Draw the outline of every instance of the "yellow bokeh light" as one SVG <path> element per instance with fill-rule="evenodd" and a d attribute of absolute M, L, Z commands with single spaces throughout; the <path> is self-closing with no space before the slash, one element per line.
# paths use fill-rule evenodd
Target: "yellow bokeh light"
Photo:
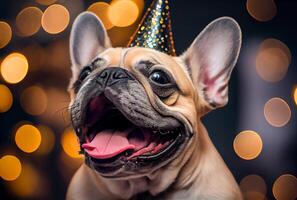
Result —
<path fill-rule="evenodd" d="M 20 197 L 31 197 L 35 196 L 36 198 L 36 193 L 37 193 L 41 192 L 36 188 L 41 188 L 41 180 L 39 175 L 36 169 L 31 165 L 27 163 L 24 163 L 22 166 L 22 172 L 19 177 L 15 180 L 11 182 L 9 182 L 8 186 L 11 191 L 16 195 Z"/>
<path fill-rule="evenodd" d="M 53 131 L 48 127 L 43 125 L 38 125 L 40 126 L 37 126 L 41 134 L 41 143 L 39 147 L 35 152 L 36 154 L 41 155 L 45 155 L 51 152 L 55 144 L 55 135 Z"/>
<path fill-rule="evenodd" d="M 47 32 L 51 34 L 57 34 L 65 30 L 68 25 L 70 20 L 70 16 L 69 12 L 66 7 L 63 6 L 58 4 L 54 4 L 50 6 L 44 11 L 44 13 L 42 17 L 42 21 L 41 21 L 43 29 Z"/>
<path fill-rule="evenodd" d="M 64 152 L 69 156 L 73 158 L 79 158 L 83 157 L 80 153 L 79 155 L 80 147 L 77 136 L 76 135 L 72 129 L 67 129 L 67 131 L 66 129 L 62 135 L 61 142 Z"/>
<path fill-rule="evenodd" d="M 42 5 L 50 5 L 56 2 L 58 0 L 35 0 L 36 2 Z"/>
<path fill-rule="evenodd" d="M 11 108 L 13 101 L 13 97 L 9 89 L 10 88 L 8 88 L 4 85 L 0 84 L 0 113 L 6 112 L 7 111 Z"/>
<path fill-rule="evenodd" d="M 295 86 L 293 90 L 293 98 L 296 105 L 297 105 L 297 86 Z"/>
<path fill-rule="evenodd" d="M 118 0 L 113 2 L 112 2 L 109 9 L 108 10 L 108 15 L 109 19 L 113 25 L 120 27 L 124 27 L 129 26 L 134 23 L 137 19 L 139 14 L 139 9 L 135 2 L 134 2 L 130 0 Z"/>
<path fill-rule="evenodd" d="M 114 26 L 111 22 L 108 17 L 108 10 L 110 6 L 108 3 L 102 2 L 95 2 L 97 3 L 93 3 L 87 10 L 94 13 L 95 14 L 100 18 L 104 25 L 107 30 L 112 28 Z"/>
<path fill-rule="evenodd" d="M 12 181 L 16 179 L 20 176 L 22 170 L 22 166 L 20 161 L 16 156 L 10 155 L 4 155 L 0 160 L 0 175 L 3 179 L 8 181 Z"/>
<path fill-rule="evenodd" d="M 280 41 L 276 39 L 266 39 L 261 43 L 258 54 L 257 53 L 256 64 L 256 69 L 260 77 L 266 81 L 271 82 L 275 82 L 279 81 L 284 78 L 286 74 L 291 61 L 291 54 L 289 49 L 285 44 Z"/>
<path fill-rule="evenodd" d="M 273 187 L 273 193 L 274 197 L 278 200 L 295 200 L 297 197 L 297 178 L 294 176 L 290 174 L 285 174 L 281 176 L 274 182 Z"/>
<path fill-rule="evenodd" d="M 47 107 L 47 96 L 45 92 L 41 87 L 37 86 L 33 86 L 26 88 L 21 95 L 20 102 L 23 109 L 28 113 L 32 115 L 39 115 L 45 112 L 45 111 Z"/>
<path fill-rule="evenodd" d="M 237 155 L 241 158 L 246 160 L 250 160 L 254 159 L 259 156 L 260 152 L 261 154 L 263 144 L 261 138 L 255 131 L 247 130 L 239 133 L 235 138 L 233 144 L 234 149 Z"/>
<path fill-rule="evenodd" d="M 270 20 L 273 19 L 277 12 L 277 8 L 275 3 L 274 0 L 247 0 L 246 6 L 247 8 L 248 13 L 255 19 L 262 22 L 265 22 Z"/>
<path fill-rule="evenodd" d="M 266 184 L 262 177 L 261 177 L 257 175 L 248 175 L 242 179 L 239 185 L 242 192 L 243 196 L 245 200 L 264 200 L 266 196 L 267 188 Z"/>
<path fill-rule="evenodd" d="M 0 49 L 6 46 L 10 41 L 12 37 L 12 31 L 10 25 L 8 23 L 1 21 L 0 22 L 0 36 L 1 34 L 0 41 Z"/>
<path fill-rule="evenodd" d="M 35 7 L 28 7 L 24 9 L 17 15 L 16 20 L 16 26 L 21 36 L 30 36 L 36 33 L 40 29 L 41 25 L 42 12 L 39 8 Z"/>
<path fill-rule="evenodd" d="M 281 127 L 285 125 L 290 121 L 291 115 L 291 111 L 289 105 L 283 99 L 276 97 L 275 97 L 266 102 L 264 108 L 264 115 L 267 122 L 273 126 L 277 127 Z"/>
<path fill-rule="evenodd" d="M 31 153 L 38 149 L 39 145 L 40 147 L 41 139 L 41 134 L 39 130 L 35 127 L 31 125 L 27 124 L 25 124 L 18 128 L 15 135 L 15 141 L 17 146 L 23 151 L 27 153 Z"/>
<path fill-rule="evenodd" d="M 6 57 L 5 58 L 1 64 L 1 74 L 4 80 L 9 83 L 14 84 L 18 83 L 24 79 L 28 71 L 28 62 L 25 56 L 19 53 L 12 53 Z"/>

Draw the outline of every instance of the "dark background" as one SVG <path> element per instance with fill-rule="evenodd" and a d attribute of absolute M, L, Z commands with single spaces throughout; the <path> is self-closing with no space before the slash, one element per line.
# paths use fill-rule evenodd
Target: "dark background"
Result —
<path fill-rule="evenodd" d="M 198 0 L 170 0 L 173 31 L 176 49 L 179 54 L 185 51 L 200 31 L 213 20 L 222 16 L 230 16 L 237 20 L 242 29 L 243 37 L 243 44 L 238 63 L 232 75 L 229 91 L 229 104 L 225 107 L 209 113 L 203 120 L 215 145 L 238 182 L 244 177 L 250 174 L 258 174 L 264 179 L 267 185 L 267 199 L 273 199 L 272 190 L 272 185 L 276 178 L 286 173 L 297 175 L 297 161 L 296 157 L 297 151 L 296 106 L 291 97 L 293 85 L 297 83 L 296 55 L 297 21 L 297 2 L 290 0 L 277 0 L 277 15 L 269 22 L 260 22 L 251 17 L 246 9 L 246 1 L 242 0 L 210 0 L 206 1 Z M 275 38 L 280 40 L 288 46 L 292 55 L 292 60 L 285 78 L 278 83 L 271 84 L 259 81 L 258 77 L 249 77 L 251 81 L 255 81 L 267 89 L 268 93 L 261 94 L 256 91 L 248 93 L 244 90 L 254 90 L 254 87 L 249 88 L 249 83 L 244 78 L 245 74 L 241 70 L 245 67 L 255 67 L 246 64 L 244 59 L 256 49 L 260 42 L 267 38 Z M 261 95 L 266 100 L 274 96 L 280 96 L 288 102 L 292 112 L 292 118 L 285 128 L 270 128 L 265 129 L 268 125 L 263 126 L 247 121 L 248 117 L 244 117 L 246 109 L 252 106 L 248 103 L 250 99 L 257 98 Z M 61 148 L 58 143 L 51 154 L 40 160 L 30 159 L 32 163 L 41 168 L 49 182 L 49 188 L 48 196 L 41 199 L 64 199 L 69 178 L 62 180 L 63 173 L 58 166 L 57 157 Z M 263 150 L 259 157 L 250 161 L 246 161 L 238 157 L 233 150 L 233 140 L 239 132 L 246 129 L 255 130 L 263 137 Z M 18 121 L 25 119 L 36 123 L 40 120 L 23 112 L 16 100 L 14 105 L 8 113 L 0 114 L 0 141 L 1 149 L 10 145 L 12 141 L 9 135 L 12 128 Z M 56 39 L 68 39 L 70 27 L 63 33 L 46 38 L 33 36 L 28 38 L 15 37 L 7 48 L 0 49 L 0 57 L 21 48 L 22 46 L 35 40 L 45 48 Z M 1 0 L 0 5 L 0 20 L 13 21 L 20 10 L 26 5 L 37 5 L 33 2 L 16 0 Z M 34 74 L 30 77 L 29 82 L 50 81 L 52 77 L 57 76 L 54 86 L 66 89 L 70 72 L 67 66 L 65 71 L 61 74 L 57 71 L 47 73 L 43 71 L 40 75 Z M 5 181 L 0 180 L 1 199 L 15 199 L 16 197 L 6 188 Z M 265 139 L 269 140 L 269 135 L 272 129 L 276 131 L 272 134 L 278 134 L 278 137 L 272 137 L 278 141 L 274 143 L 266 142 Z M 96 1 L 84 0 L 84 9 Z M 23 86 L 10 86 L 12 92 L 20 90 Z M 54 128 L 57 135 L 61 132 L 61 128 Z M 124 44 L 129 38 L 125 37 L 119 44 Z M 278 144 L 286 145 L 278 152 Z M 146 6 L 152 1 L 146 0 Z M 263 115 L 261 120 L 265 123 Z M 251 76 L 257 76 L 257 74 L 251 74 Z M 4 83 L 1 79 L 0 83 Z"/>

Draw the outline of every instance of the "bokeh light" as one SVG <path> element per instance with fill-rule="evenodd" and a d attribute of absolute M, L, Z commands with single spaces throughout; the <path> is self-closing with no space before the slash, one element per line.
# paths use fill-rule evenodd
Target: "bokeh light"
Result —
<path fill-rule="evenodd" d="M 286 54 L 288 61 L 291 62 L 291 58 L 292 56 L 290 50 L 286 44 L 279 40 L 274 38 L 267 38 L 269 39 L 265 39 L 260 45 L 260 48 L 258 49 L 263 50 L 271 48 L 276 48 L 281 49 L 284 54 Z"/>
<path fill-rule="evenodd" d="M 6 46 L 10 41 L 12 37 L 12 31 L 10 25 L 8 23 L 1 21 L 0 22 L 0 36 L 1 34 L 0 41 L 0 49 Z"/>
<path fill-rule="evenodd" d="M 36 85 L 35 85 L 27 88 L 23 91 L 20 98 L 20 102 L 22 107 L 28 114 L 35 115 L 39 115 L 45 112 L 45 111 L 47 107 L 47 96 L 44 90 L 40 87 Z"/>
<path fill-rule="evenodd" d="M 56 4 L 49 6 L 44 12 L 44 13 L 42 17 L 42 26 L 45 31 L 51 34 L 57 34 L 65 30 L 69 23 L 70 19 L 69 11 L 68 11 L 66 7 L 63 6 L 58 4 Z"/>
<path fill-rule="evenodd" d="M 281 176 L 274 182 L 273 187 L 273 193 L 274 197 L 278 200 L 293 200 L 297 199 L 297 178 L 294 176 L 290 174 L 285 174 Z"/>
<path fill-rule="evenodd" d="M 139 14 L 142 13 L 142 12 L 144 8 L 144 0 L 131 0 L 138 6 L 139 12 Z M 116 0 L 112 0 L 114 1 Z"/>
<path fill-rule="evenodd" d="M 9 83 L 14 84 L 18 83 L 24 79 L 28 71 L 28 66 L 29 68 L 28 62 L 25 56 L 19 53 L 12 53 L 6 57 L 5 58 L 1 64 L 1 74 L 4 80 Z"/>
<path fill-rule="evenodd" d="M 39 44 L 35 43 L 29 45 L 24 47 L 21 51 L 26 57 L 30 65 L 29 71 L 34 71 L 41 70 L 44 66 L 45 59 L 48 55 L 45 54 L 45 50 Z"/>
<path fill-rule="evenodd" d="M 76 135 L 72 129 L 66 129 L 62 135 L 61 142 L 64 152 L 69 156 L 73 158 L 81 158 L 83 157 L 80 153 L 79 155 L 80 147 L 77 136 Z"/>
<path fill-rule="evenodd" d="M 50 45 L 48 47 L 46 50 L 46 55 L 47 53 L 46 59 L 46 63 L 50 64 L 51 68 L 48 70 L 59 70 L 59 73 L 62 74 L 64 73 L 68 79 L 69 76 L 70 78 L 71 72 L 70 67 L 65 67 L 67 66 L 71 66 L 70 60 L 69 49 L 69 42 L 65 40 L 59 40 L 54 42 Z"/>
<path fill-rule="evenodd" d="M 108 16 L 112 24 L 119 27 L 124 27 L 129 26 L 134 23 L 137 19 L 139 14 L 139 9 L 137 5 L 134 1 L 128 0 L 118 0 L 112 2 L 109 9 L 108 10 Z"/>
<path fill-rule="evenodd" d="M 287 103 L 287 102 L 280 98 L 276 97 L 274 98 L 272 98 L 265 103 L 264 110 L 264 115 L 267 122 L 273 126 L 277 127 L 281 127 L 285 125 L 290 121 L 291 115 L 291 111 L 289 106 Z"/>
<path fill-rule="evenodd" d="M 10 155 L 4 155 L 0 160 L 0 177 L 7 181 L 12 181 L 18 178 L 21 173 L 22 169 L 22 166 L 20 161 L 16 156 Z"/>
<path fill-rule="evenodd" d="M 30 164 L 24 162 L 22 166 L 22 172 L 20 175 L 17 179 L 13 181 L 8 183 L 8 186 L 11 191 L 15 194 L 20 197 L 26 198 L 31 197 L 36 197 L 36 193 L 37 194 L 41 192 L 41 189 L 45 190 L 46 189 L 42 188 L 40 176 L 38 173 L 37 169 Z"/>
<path fill-rule="evenodd" d="M 96 2 L 89 6 L 89 8 L 87 10 L 94 13 L 95 14 L 100 18 L 104 25 L 107 30 L 112 28 L 114 26 L 111 22 L 108 17 L 108 10 L 110 6 L 108 3 L 102 2 Z"/>
<path fill-rule="evenodd" d="M 0 84 L 0 113 L 3 113 L 8 111 L 11 107 L 13 103 L 13 97 L 9 89 L 9 88 L 2 84 Z"/>
<path fill-rule="evenodd" d="M 284 78 L 286 74 L 291 61 L 291 54 L 289 49 L 285 44 L 280 41 L 276 39 L 266 39 L 261 43 L 258 54 L 256 60 L 256 69 L 260 77 L 266 81 L 271 82 L 275 82 L 279 81 Z"/>
<path fill-rule="evenodd" d="M 248 13 L 255 19 L 262 22 L 265 22 L 270 20 L 273 19 L 277 12 L 277 8 L 275 3 L 274 0 L 247 0 L 246 6 L 247 8 Z"/>
<path fill-rule="evenodd" d="M 58 0 L 35 0 L 36 2 L 42 5 L 50 5 L 56 2 Z"/>
<path fill-rule="evenodd" d="M 15 141 L 18 148 L 27 153 L 31 153 L 38 149 L 39 145 L 40 147 L 41 139 L 41 134 L 39 130 L 34 126 L 33 125 L 25 124 L 18 128 L 15 135 Z"/>
<path fill-rule="evenodd" d="M 68 112 L 68 110 L 70 99 L 68 93 L 64 90 L 59 90 L 55 88 L 48 88 L 45 90 L 47 95 L 48 101 L 47 108 L 44 114 L 40 115 L 39 118 L 46 122 L 48 124 L 53 126 L 54 127 L 64 127 L 69 126 L 70 122 L 70 116 Z"/>
<path fill-rule="evenodd" d="M 16 25 L 17 29 L 21 36 L 30 36 L 36 33 L 40 29 L 41 25 L 42 12 L 39 8 L 35 7 L 28 7 L 24 9 L 17 15 L 16 20 Z"/>
<path fill-rule="evenodd" d="M 53 150 L 55 143 L 55 135 L 53 131 L 50 127 L 43 125 L 38 125 L 37 127 L 41 134 L 41 142 L 39 148 L 34 152 L 39 155 L 44 155 L 48 154 Z"/>
<path fill-rule="evenodd" d="M 264 200 L 266 197 L 267 187 L 265 182 L 262 177 L 254 174 L 253 175 L 249 175 L 245 177 L 241 180 L 239 185 L 242 192 L 243 196 L 245 200 Z"/>
<path fill-rule="evenodd" d="M 263 144 L 262 141 L 261 137 L 255 131 L 247 130 L 239 133 L 235 138 L 233 144 L 234 149 L 237 155 L 241 158 L 246 160 L 250 160 L 254 159 L 259 156 L 260 152 L 261 154 Z"/>
<path fill-rule="evenodd" d="M 293 98 L 296 105 L 297 105 L 297 87 L 296 85 L 293 89 Z"/>

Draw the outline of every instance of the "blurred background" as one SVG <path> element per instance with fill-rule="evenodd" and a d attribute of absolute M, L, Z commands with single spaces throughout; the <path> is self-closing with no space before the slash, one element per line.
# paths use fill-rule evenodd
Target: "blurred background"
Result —
<path fill-rule="evenodd" d="M 67 85 L 71 75 L 68 43 L 71 24 L 77 15 L 86 10 L 93 12 L 102 19 L 114 46 L 125 46 L 136 28 L 151 0 L 110 0 L 105 1 L 83 0 L 1 0 L 0 5 L 0 199 L 64 199 L 68 184 L 73 174 L 83 161 L 82 156 L 78 154 L 79 147 L 69 121 Z M 247 200 L 292 200 L 297 199 L 297 82 L 296 54 L 297 46 L 297 31 L 296 27 L 297 13 L 297 2 L 290 0 L 230 0 L 226 1 L 216 0 L 170 0 L 173 32 L 177 53 L 181 54 L 191 43 L 199 32 L 211 21 L 222 16 L 231 16 L 239 22 L 243 32 L 243 45 L 239 60 L 231 79 L 229 94 L 229 104 L 224 108 L 211 112 L 203 120 L 215 145 L 231 170 L 239 184 Z"/>

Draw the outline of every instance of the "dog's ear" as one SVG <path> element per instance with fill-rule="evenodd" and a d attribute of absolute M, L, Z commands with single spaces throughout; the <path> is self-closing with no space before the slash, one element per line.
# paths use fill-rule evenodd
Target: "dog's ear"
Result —
<path fill-rule="evenodd" d="M 213 108 L 224 106 L 228 101 L 228 83 L 232 70 L 236 63 L 239 53 L 241 45 L 241 31 L 239 26 L 234 19 L 227 17 L 222 17 L 212 22 L 199 34 L 190 47 L 181 57 L 186 65 L 195 86 L 197 87 L 199 95 L 203 97 L 207 104 Z"/>
<path fill-rule="evenodd" d="M 83 12 L 76 18 L 73 24 L 70 37 L 70 52 L 73 68 L 80 68 L 86 65 L 99 53 L 105 49 L 110 47 L 110 41 L 106 31 L 103 24 L 97 16 L 89 12 Z"/>

